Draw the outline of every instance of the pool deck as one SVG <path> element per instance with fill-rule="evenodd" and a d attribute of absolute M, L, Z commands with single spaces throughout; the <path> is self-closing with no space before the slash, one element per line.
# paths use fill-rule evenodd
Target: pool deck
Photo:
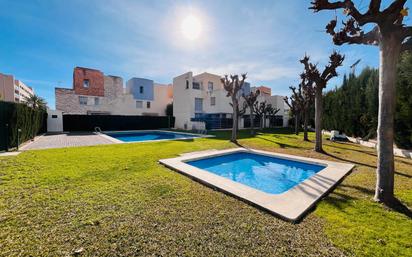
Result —
<path fill-rule="evenodd" d="M 36 137 L 33 141 L 29 141 L 20 146 L 20 151 L 60 148 L 90 146 L 98 145 L 115 144 L 140 143 L 155 142 L 173 140 L 191 140 L 197 138 L 215 137 L 211 135 L 196 134 L 188 132 L 179 132 L 164 130 L 135 130 L 133 131 L 103 131 L 102 133 L 90 132 L 76 132 L 53 134 L 47 134 Z M 124 133 L 145 132 L 149 132 L 149 131 L 166 132 L 195 136 L 196 137 L 192 137 L 173 139 L 150 140 L 142 141 L 138 141 L 124 142 L 108 135 L 103 133 Z"/>
<path fill-rule="evenodd" d="M 290 155 L 276 153 L 251 149 L 239 148 L 211 151 L 190 154 L 186 154 L 180 157 L 168 159 L 159 160 L 160 163 L 201 183 L 226 193 L 271 213 L 281 218 L 293 222 L 299 222 L 309 210 L 323 197 L 337 186 L 343 178 L 355 167 L 351 164 L 341 163 Z M 217 175 L 195 167 L 185 163 L 185 162 L 229 154 L 237 152 L 246 152 L 308 163 L 326 166 L 325 168 L 286 192 L 279 194 L 269 194 L 223 177 Z"/>
<path fill-rule="evenodd" d="M 27 143 L 20 147 L 20 150 L 24 151 L 29 150 L 37 150 L 43 149 L 62 148 L 73 147 L 88 146 L 110 144 L 114 144 L 114 142 L 96 133 L 62 133 L 60 134 L 49 134 L 38 136 L 34 140 Z"/>

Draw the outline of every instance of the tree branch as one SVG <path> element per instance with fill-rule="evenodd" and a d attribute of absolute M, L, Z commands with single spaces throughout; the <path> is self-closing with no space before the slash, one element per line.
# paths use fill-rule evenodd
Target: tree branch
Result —
<path fill-rule="evenodd" d="M 405 42 L 402 45 L 401 51 L 412 51 L 412 37 L 410 38 Z"/>
<path fill-rule="evenodd" d="M 381 0 L 371 0 L 370 5 L 369 3 L 369 8 L 368 12 L 371 14 L 377 14 L 379 11 L 381 4 Z"/>
<path fill-rule="evenodd" d="M 403 37 L 404 39 L 410 37 L 412 37 L 412 26 L 407 26 L 409 27 L 403 27 Z"/>
<path fill-rule="evenodd" d="M 380 34 L 378 26 L 375 26 L 372 30 L 365 34 L 362 30 L 356 35 L 352 36 L 347 33 L 347 30 L 343 29 L 339 32 L 333 35 L 333 42 L 337 45 L 341 45 L 346 43 L 350 44 L 354 44 L 375 45 L 379 45 L 380 39 Z"/>
<path fill-rule="evenodd" d="M 333 2 L 332 3 L 327 0 L 314 0 L 311 4 L 312 6 L 308 8 L 314 10 L 314 12 L 318 12 L 322 10 L 329 10 L 344 9 L 346 14 L 352 16 L 360 26 L 364 25 L 368 23 L 377 23 L 380 15 L 379 10 L 376 14 L 375 9 L 371 10 L 370 8 L 365 14 L 361 14 L 354 4 L 352 0 L 345 0 L 341 1 Z M 372 6 L 373 8 L 380 7 L 380 0 L 372 0 L 370 7 Z"/>
<path fill-rule="evenodd" d="M 400 19 L 400 23 L 402 23 L 403 17 L 400 13 L 404 6 L 407 0 L 396 0 L 392 2 L 392 4 L 383 11 L 381 13 L 381 20 L 386 22 L 389 21 L 392 23 L 393 23 L 399 19 Z"/>

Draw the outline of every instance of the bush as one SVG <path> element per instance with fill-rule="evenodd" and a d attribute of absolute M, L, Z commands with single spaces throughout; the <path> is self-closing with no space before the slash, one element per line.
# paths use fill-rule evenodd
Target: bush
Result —
<path fill-rule="evenodd" d="M 5 150 L 7 146 L 7 148 L 12 148 L 17 146 L 18 129 L 22 129 L 19 135 L 19 140 L 20 144 L 33 138 L 40 133 L 46 132 L 47 126 L 47 115 L 46 111 L 34 109 L 24 104 L 16 103 L 4 102 L 0 101 L 0 150 Z"/>

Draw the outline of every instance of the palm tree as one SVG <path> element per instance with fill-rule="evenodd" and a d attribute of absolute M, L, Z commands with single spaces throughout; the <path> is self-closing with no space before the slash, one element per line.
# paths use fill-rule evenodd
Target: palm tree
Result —
<path fill-rule="evenodd" d="M 47 103 L 44 98 L 41 97 L 37 95 L 31 95 L 30 97 L 26 97 L 26 104 L 34 109 L 46 110 Z"/>

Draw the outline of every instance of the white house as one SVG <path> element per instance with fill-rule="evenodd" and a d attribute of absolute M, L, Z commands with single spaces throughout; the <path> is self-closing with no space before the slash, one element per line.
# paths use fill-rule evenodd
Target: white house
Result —
<path fill-rule="evenodd" d="M 188 72 L 173 78 L 173 114 L 175 117 L 175 128 L 188 130 L 195 129 L 203 129 L 206 124 L 207 129 L 232 128 L 232 114 L 231 99 L 227 95 L 220 80 L 221 76 L 205 72 L 194 76 L 192 72 Z M 268 118 L 267 126 L 274 125 L 287 126 L 287 118 L 285 119 L 286 112 L 282 96 L 270 96 L 270 88 L 264 88 L 269 90 L 269 94 L 261 94 L 258 101 L 266 101 L 281 110 L 276 114 L 278 120 L 281 119 L 281 124 L 275 124 L 274 120 L 271 122 Z M 239 128 L 243 128 L 251 122 L 244 117 L 239 117 Z M 243 90 L 240 94 L 249 94 L 251 89 L 249 83 L 245 83 Z M 242 106 L 244 100 L 240 96 L 240 106 Z"/>
<path fill-rule="evenodd" d="M 269 127 L 277 127 L 281 126 L 285 127 L 288 126 L 289 114 L 289 107 L 285 104 L 284 100 L 284 96 L 276 95 L 272 95 L 271 92 L 271 88 L 263 86 L 258 86 L 260 87 L 253 87 L 252 86 L 251 91 L 255 92 L 257 90 L 261 91 L 257 99 L 258 102 L 266 102 L 272 106 L 273 107 L 280 110 L 274 115 L 276 116 L 269 118 L 267 118 L 266 122 L 266 126 Z M 249 112 L 246 113 L 249 114 Z"/>

